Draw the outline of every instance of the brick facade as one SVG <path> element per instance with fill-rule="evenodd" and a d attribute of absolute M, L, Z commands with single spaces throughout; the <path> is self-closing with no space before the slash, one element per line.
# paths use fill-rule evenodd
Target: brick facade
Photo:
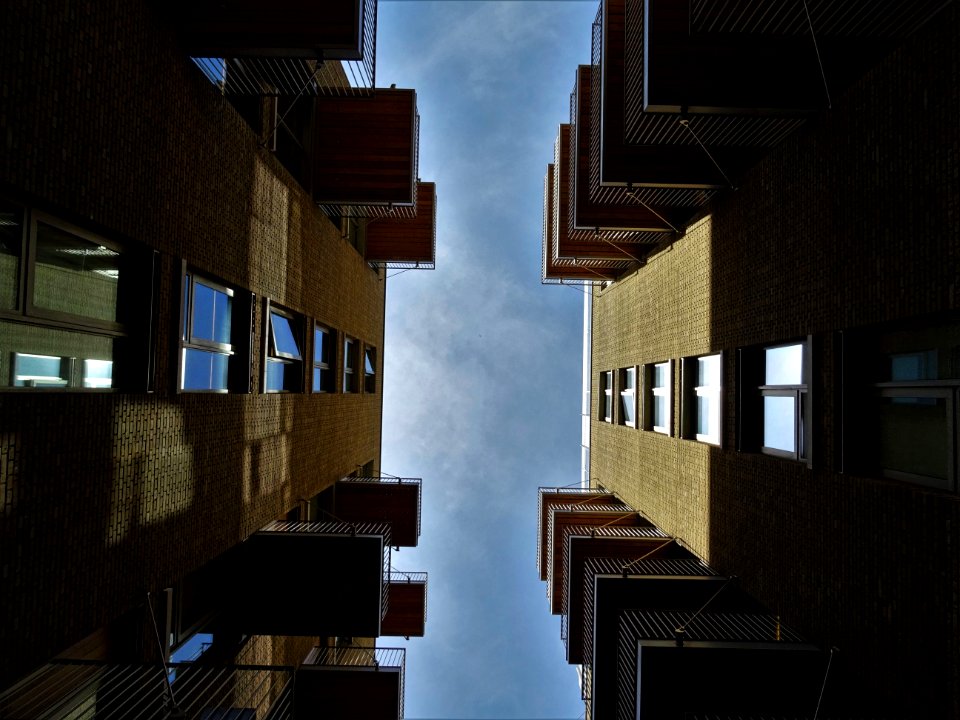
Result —
<path fill-rule="evenodd" d="M 381 428 L 385 277 L 370 267 L 255 136 L 226 99 L 177 46 L 173 33 L 146 3 L 13 0 L 0 27 L 0 194 L 127 247 L 151 248 L 157 252 L 156 312 L 143 307 L 142 322 L 152 323 L 153 390 L 144 393 L 7 391 L 0 394 L 0 572 L 5 620 L 0 626 L 0 686 L 23 674 L 177 580 L 369 460 L 379 469 Z M 177 393 L 182 263 L 221 282 L 254 293 L 251 394 Z M 328 326 L 346 334 L 377 348 L 377 393 L 263 395 L 265 299 L 305 316 Z"/>
<path fill-rule="evenodd" d="M 956 121 L 960 113 L 960 8 L 953 4 L 836 101 L 832 109 L 805 124 L 711 206 L 709 214 L 638 271 L 595 293 L 593 311 L 591 473 L 593 481 L 617 493 L 669 533 L 678 536 L 722 573 L 739 575 L 745 588 L 822 646 L 839 646 L 844 665 L 869 692 L 889 714 L 906 717 L 960 717 L 960 547 L 957 542 L 960 502 L 956 495 L 904 482 L 844 471 L 841 392 L 841 331 L 900 322 L 960 322 L 960 135 Z M 812 335 L 812 464 L 738 450 L 738 348 L 802 339 Z M 673 437 L 597 420 L 600 372 L 673 359 Z M 680 358 L 724 351 L 722 448 L 679 438 Z M 846 407 L 845 423 L 856 423 L 857 407 Z"/>

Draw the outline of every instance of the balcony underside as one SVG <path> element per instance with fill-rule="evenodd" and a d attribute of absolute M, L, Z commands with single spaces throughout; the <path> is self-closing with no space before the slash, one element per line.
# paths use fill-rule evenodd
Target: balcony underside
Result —
<path fill-rule="evenodd" d="M 292 57 L 360 60 L 364 52 L 365 22 L 374 22 L 375 14 L 365 13 L 364 0 L 326 0 L 320 3 L 306 0 L 181 0 L 167 7 L 168 16 L 178 31 L 181 44 L 191 55 L 225 57 L 264 55 Z"/>
<path fill-rule="evenodd" d="M 342 480 L 324 492 L 321 503 L 337 520 L 360 523 L 389 523 L 391 531 L 391 544 L 401 547 L 413 547 L 417 545 L 420 532 L 420 497 L 421 487 L 419 483 L 374 479 L 365 480 L 354 479 Z"/>
<path fill-rule="evenodd" d="M 318 717 L 327 720 L 354 720 L 361 717 L 370 720 L 397 720 L 401 719 L 402 675 L 400 668 L 363 666 L 303 665 L 296 670 L 294 716 L 295 720 L 311 720 Z"/>
<path fill-rule="evenodd" d="M 548 577 L 549 569 L 547 548 L 550 535 L 550 517 L 552 508 L 580 504 L 588 504 L 602 507 L 617 506 L 625 512 L 630 510 L 614 494 L 601 491 L 591 490 L 580 491 L 567 489 L 541 488 L 539 492 L 538 545 L 538 558 L 540 579 L 545 581 Z"/>
<path fill-rule="evenodd" d="M 383 610 L 385 542 L 389 542 L 389 535 L 362 534 L 362 529 L 356 536 L 310 532 L 258 532 L 247 540 L 232 595 L 227 601 L 229 624 L 245 634 L 315 636 L 377 637 L 380 633 Z M 270 570 L 271 583 L 250 576 L 250 571 L 257 568 Z"/>
<path fill-rule="evenodd" d="M 416 97 L 414 90 L 376 89 L 371 94 L 357 95 L 317 96 L 313 138 L 313 175 L 312 188 L 314 200 L 320 205 L 414 206 L 416 197 L 417 139 Z"/>
<path fill-rule="evenodd" d="M 435 184 L 419 182 L 417 187 L 416 200 L 416 211 L 414 217 L 396 217 L 388 216 L 373 219 L 366 225 L 366 238 L 365 257 L 366 261 L 385 264 L 400 263 L 416 266 L 433 267 L 435 260 L 435 239 L 436 219 Z"/>
<path fill-rule="evenodd" d="M 382 621 L 381 635 L 385 636 L 406 637 L 422 637 L 425 631 L 426 611 L 426 581 L 407 581 L 402 577 L 397 580 L 392 580 L 389 584 L 389 603 L 388 610 Z"/>

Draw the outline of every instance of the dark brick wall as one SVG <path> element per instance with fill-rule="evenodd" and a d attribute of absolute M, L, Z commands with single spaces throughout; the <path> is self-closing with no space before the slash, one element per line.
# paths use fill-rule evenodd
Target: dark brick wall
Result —
<path fill-rule="evenodd" d="M 876 699 L 886 714 L 903 717 L 960 717 L 960 543 L 960 497 L 914 485 L 840 472 L 838 330 L 942 315 L 960 323 L 960 296 L 960 52 L 960 10 L 955 3 L 837 100 L 834 108 L 808 123 L 747 174 L 736 191 L 723 194 L 706 217 L 644 268 L 597 294 L 593 312 L 593 405 L 591 469 L 594 480 L 619 493 L 667 531 L 680 536 L 721 572 L 740 576 L 745 587 L 815 642 L 840 647 L 843 664 L 866 689 L 864 707 Z M 674 375 L 674 438 L 597 421 L 598 373 L 603 370 L 725 350 L 723 448 L 679 439 L 679 372 Z M 802 338 L 813 334 L 814 460 L 812 470 L 803 463 L 736 451 L 736 348 Z"/>
<path fill-rule="evenodd" d="M 369 267 L 254 136 L 229 103 L 176 46 L 173 35 L 146 3 L 13 0 L 5 6 L 0 31 L 0 192 L 111 239 L 159 250 L 159 311 L 155 333 L 156 387 L 151 394 L 5 392 L 0 395 L 0 603 L 0 685 L 27 671 L 186 574 L 248 536 L 251 532 L 370 459 L 379 467 L 382 394 L 261 395 L 264 297 L 378 347 L 378 374 L 382 377 L 385 280 Z M 255 294 L 254 393 L 247 395 L 180 394 L 175 392 L 181 262 Z"/>

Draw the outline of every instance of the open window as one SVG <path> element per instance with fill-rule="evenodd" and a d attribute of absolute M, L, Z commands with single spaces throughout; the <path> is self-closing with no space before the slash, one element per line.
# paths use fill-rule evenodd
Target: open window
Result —
<path fill-rule="evenodd" d="M 376 354 L 376 348 L 365 344 L 364 349 L 364 363 L 363 367 L 364 377 L 364 393 L 376 393 L 376 365 L 377 361 Z"/>
<path fill-rule="evenodd" d="M 618 373 L 619 377 L 620 399 L 618 422 L 619 424 L 631 427 L 636 427 L 637 409 L 637 397 L 636 388 L 637 368 L 635 367 L 621 368 Z"/>
<path fill-rule="evenodd" d="M 344 341 L 343 393 L 358 393 L 358 376 L 359 342 L 354 338 L 350 337 L 346 337 Z"/>
<path fill-rule="evenodd" d="M 644 404 L 644 429 L 668 435 L 672 434 L 672 406 L 673 396 L 672 373 L 672 362 L 668 360 L 663 362 L 645 365 Z"/>
<path fill-rule="evenodd" d="M 613 418 L 613 371 L 605 371 L 600 373 L 599 378 L 599 396 L 598 400 L 599 410 L 599 420 L 606 422 L 612 422 Z"/>
<path fill-rule="evenodd" d="M 300 392 L 303 388 L 304 370 L 303 366 L 304 348 L 304 322 L 301 316 L 267 302 L 266 358 L 264 380 L 264 390 L 269 393 L 290 392 Z"/>

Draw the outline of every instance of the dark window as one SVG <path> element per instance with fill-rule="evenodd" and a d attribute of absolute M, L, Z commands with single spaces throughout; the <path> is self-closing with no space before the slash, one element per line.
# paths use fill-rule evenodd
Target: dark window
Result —
<path fill-rule="evenodd" d="M 612 422 L 613 418 L 613 371 L 600 372 L 599 381 L 600 391 L 598 400 L 599 410 L 599 420 L 606 422 Z"/>
<path fill-rule="evenodd" d="M 314 327 L 313 366 L 313 373 L 312 388 L 314 392 L 322 392 L 327 393 L 334 392 L 336 388 L 335 383 L 336 331 L 316 323 Z"/>
<path fill-rule="evenodd" d="M 357 340 L 353 338 L 347 337 L 344 342 L 343 392 L 348 393 L 354 393 L 358 392 L 357 368 L 358 362 L 358 354 L 359 348 Z"/>
<path fill-rule="evenodd" d="M 364 393 L 376 393 L 376 349 L 370 346 L 364 346 Z"/>
<path fill-rule="evenodd" d="M 619 424 L 636 428 L 637 406 L 636 379 L 637 375 L 637 367 L 621 368 L 618 373 L 619 376 L 620 400 L 618 420 Z"/>

